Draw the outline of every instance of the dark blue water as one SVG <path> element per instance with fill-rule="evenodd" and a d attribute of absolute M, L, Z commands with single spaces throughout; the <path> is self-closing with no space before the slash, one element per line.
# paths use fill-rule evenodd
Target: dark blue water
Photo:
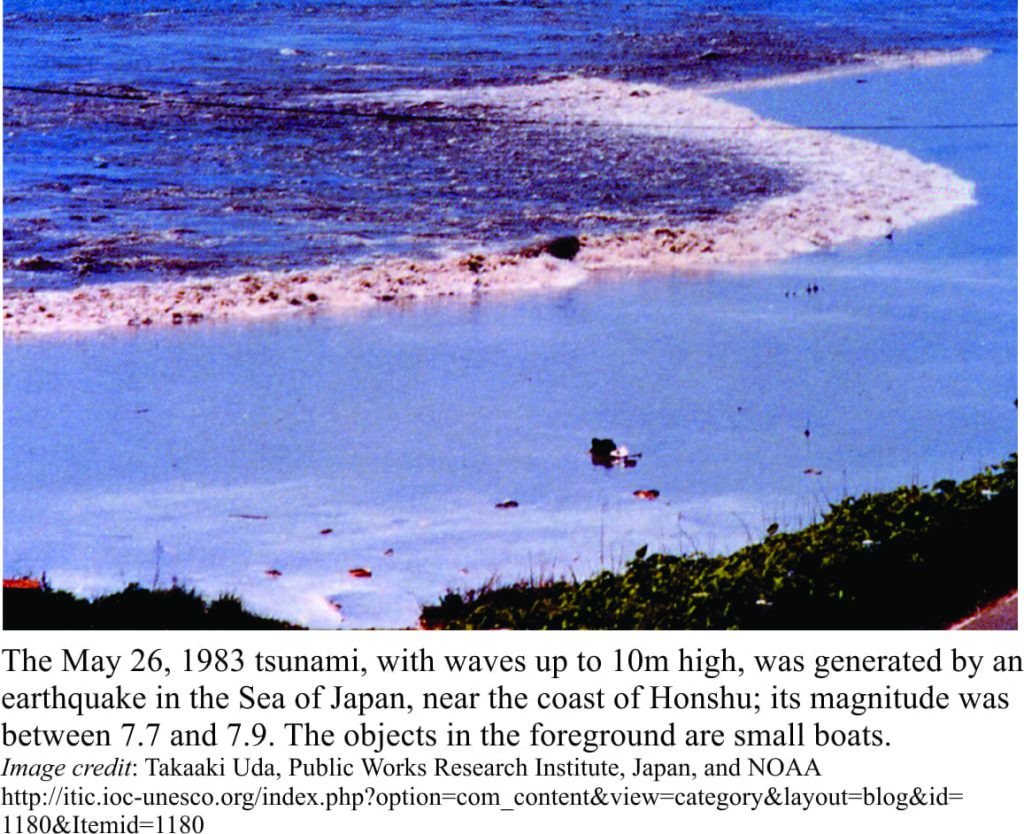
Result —
<path fill-rule="evenodd" d="M 1015 4 L 1005 2 L 811 3 L 610 2 L 467 0 L 448 2 L 111 2 L 15 2 L 4 6 L 5 280 L 15 286 L 71 286 L 86 282 L 223 274 L 373 259 L 387 253 L 427 255 L 482 246 L 499 247 L 560 233 L 640 228 L 723 212 L 737 203 L 792 188 L 784 171 L 771 170 L 713 147 L 666 138 L 639 143 L 614 131 L 514 122 L 484 107 L 423 112 L 390 101 L 389 90 L 534 83 L 571 73 L 672 84 L 763 76 L 848 62 L 864 51 L 975 45 L 1006 49 L 1016 34 Z M 374 102 L 339 103 L 329 95 L 375 93 Z"/>
<path fill-rule="evenodd" d="M 86 81 L 184 89 L 191 85 L 220 83 L 232 89 L 287 89 L 316 88 L 357 90 L 533 81 L 547 73 L 578 71 L 628 79 L 687 80 L 709 76 L 737 77 L 849 58 L 851 51 L 1003 44 L 1016 35 L 1016 4 L 1002 0 L 906 0 L 897 4 L 870 0 L 748 0 L 726 4 L 699 0 L 627 2 L 615 0 L 438 0 L 392 2 L 369 0 L 236 0 L 160 0 L 146 3 L 129 0 L 14 0 L 5 4 L 5 71 L 7 84 Z M 713 61 L 705 56 L 710 49 L 720 53 Z"/>

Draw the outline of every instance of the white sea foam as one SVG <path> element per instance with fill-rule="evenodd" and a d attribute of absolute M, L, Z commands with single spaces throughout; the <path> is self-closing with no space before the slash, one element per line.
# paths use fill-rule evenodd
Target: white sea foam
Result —
<path fill-rule="evenodd" d="M 928 68 L 977 63 L 991 54 L 989 50 L 971 47 L 954 50 L 921 50 L 902 53 L 871 53 L 856 55 L 853 62 L 810 71 L 782 74 L 766 78 L 711 83 L 700 86 L 701 92 L 708 94 L 745 90 L 761 89 L 862 75 L 866 73 L 922 68 Z"/>
<path fill-rule="evenodd" d="M 760 117 L 749 109 L 711 97 L 707 91 L 586 78 L 570 78 L 541 84 L 446 91 L 410 91 L 400 95 L 406 102 L 441 101 L 454 105 L 483 104 L 500 108 L 508 117 L 626 131 L 642 140 L 646 136 L 669 136 L 713 145 L 763 165 L 784 168 L 799 184 L 798 190 L 777 197 L 741 204 L 728 214 L 675 227 L 664 225 L 637 232 L 583 236 L 581 253 L 571 263 L 533 252 L 474 252 L 430 260 L 392 258 L 370 265 L 341 265 L 320 270 L 254 274 L 205 281 L 117 284 L 62 291 L 4 293 L 5 336 L 197 323 L 211 320 L 263 318 L 301 311 L 344 310 L 378 303 L 567 287 L 584 280 L 592 271 L 629 268 L 684 271 L 768 261 L 854 241 L 876 238 L 972 205 L 974 185 L 937 165 L 924 162 L 907 153 L 862 140 L 823 131 L 797 128 Z M 881 57 L 855 71 L 979 60 L 979 50 Z"/>

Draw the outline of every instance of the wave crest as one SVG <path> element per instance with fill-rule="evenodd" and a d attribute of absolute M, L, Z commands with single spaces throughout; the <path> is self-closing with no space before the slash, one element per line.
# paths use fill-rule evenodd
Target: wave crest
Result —
<path fill-rule="evenodd" d="M 762 118 L 747 108 L 711 97 L 708 91 L 588 78 L 570 78 L 533 85 L 401 93 L 408 103 L 439 100 L 458 106 L 483 105 L 499 108 L 510 117 L 625 131 L 639 140 L 651 136 L 674 136 L 713 145 L 761 164 L 783 168 L 800 184 L 796 192 L 744 203 L 729 212 L 676 227 L 655 226 L 645 231 L 580 236 L 582 247 L 572 263 L 534 250 L 468 252 L 434 260 L 390 257 L 375 264 L 244 275 L 213 280 L 95 286 L 69 291 L 9 291 L 4 298 L 4 334 L 19 336 L 194 323 L 213 320 L 265 318 L 303 311 L 342 311 L 374 304 L 572 286 L 597 270 L 632 268 L 685 271 L 769 261 L 858 240 L 877 238 L 974 204 L 974 185 L 941 166 L 922 161 L 907 153 L 864 140 L 822 131 L 795 127 Z M 978 59 L 977 50 L 919 56 L 918 64 Z M 857 68 L 890 69 L 895 57 Z"/>

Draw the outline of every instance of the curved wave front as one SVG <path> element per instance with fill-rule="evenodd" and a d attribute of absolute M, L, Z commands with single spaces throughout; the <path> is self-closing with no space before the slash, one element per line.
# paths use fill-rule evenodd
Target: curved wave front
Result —
<path fill-rule="evenodd" d="M 4 335 L 24 336 L 180 325 L 350 310 L 377 304 L 561 288 L 577 284 L 596 271 L 632 269 L 684 272 L 765 262 L 855 241 L 878 238 L 974 204 L 974 184 L 941 167 L 876 143 L 826 131 L 795 127 L 760 117 L 750 109 L 713 97 L 721 89 L 685 89 L 591 78 L 569 78 L 539 84 L 398 94 L 409 104 L 437 100 L 447 105 L 496 107 L 506 118 L 623 132 L 637 142 L 664 136 L 709 146 L 760 165 L 783 169 L 795 188 L 781 195 L 745 201 L 724 213 L 675 225 L 653 222 L 646 230 L 579 235 L 580 250 L 573 260 L 558 259 L 537 246 L 495 252 L 484 247 L 432 259 L 393 256 L 370 264 L 342 264 L 317 269 L 251 273 L 222 278 L 156 283 L 120 283 L 65 290 L 9 290 L 4 297 Z M 883 56 L 856 71 L 980 60 L 978 49 L 955 52 Z"/>

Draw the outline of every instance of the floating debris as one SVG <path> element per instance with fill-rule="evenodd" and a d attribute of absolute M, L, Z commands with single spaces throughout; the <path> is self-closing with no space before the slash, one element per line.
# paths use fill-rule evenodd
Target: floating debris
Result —
<path fill-rule="evenodd" d="M 265 571 L 265 575 L 269 577 L 274 579 L 278 578 L 282 576 L 282 572 L 274 568 L 270 568 Z"/>
<path fill-rule="evenodd" d="M 822 470 L 817 469 L 813 468 L 808 468 L 803 471 L 804 475 L 818 476 L 822 475 Z"/>
<path fill-rule="evenodd" d="M 392 557 L 394 554 L 394 549 L 392 548 L 386 548 L 388 549 L 384 550 L 382 555 L 386 557 Z"/>
<path fill-rule="evenodd" d="M 321 530 L 320 531 L 320 535 L 328 535 L 332 533 L 333 533 L 333 528 L 325 528 Z"/>
<path fill-rule="evenodd" d="M 545 253 L 556 259 L 570 261 L 574 259 L 582 247 L 582 242 L 577 235 L 564 235 L 543 243 L 530 245 L 520 250 L 519 255 L 528 258 L 533 258 Z M 464 263 L 471 272 L 480 272 L 486 262 L 482 255 L 473 255 Z"/>
<path fill-rule="evenodd" d="M 230 518 L 249 520 L 267 520 L 269 516 L 265 515 L 240 513 L 234 513 L 227 516 Z"/>
<path fill-rule="evenodd" d="M 30 590 L 42 590 L 42 580 L 26 576 L 18 578 L 4 578 L 2 585 L 3 589 Z"/>
<path fill-rule="evenodd" d="M 655 489 L 638 489 L 633 492 L 634 496 L 642 499 L 652 501 L 658 498 L 660 494 L 660 491 Z"/>
<path fill-rule="evenodd" d="M 351 577 L 356 578 L 368 578 L 372 577 L 372 573 L 370 570 L 363 568 L 351 568 L 348 572 Z"/>
<path fill-rule="evenodd" d="M 500 509 L 506 509 L 517 508 L 519 505 L 518 501 L 510 499 L 499 502 L 495 506 L 495 508 Z"/>
<path fill-rule="evenodd" d="M 576 235 L 569 235 L 556 238 L 548 243 L 544 248 L 546 253 L 557 259 L 566 260 L 572 260 L 579 253 L 581 246 L 581 241 Z"/>
<path fill-rule="evenodd" d="M 611 438 L 592 438 L 590 454 L 593 465 L 608 468 L 618 465 L 627 468 L 635 467 L 638 459 L 643 455 L 639 453 L 633 453 L 625 446 L 619 446 Z"/>

